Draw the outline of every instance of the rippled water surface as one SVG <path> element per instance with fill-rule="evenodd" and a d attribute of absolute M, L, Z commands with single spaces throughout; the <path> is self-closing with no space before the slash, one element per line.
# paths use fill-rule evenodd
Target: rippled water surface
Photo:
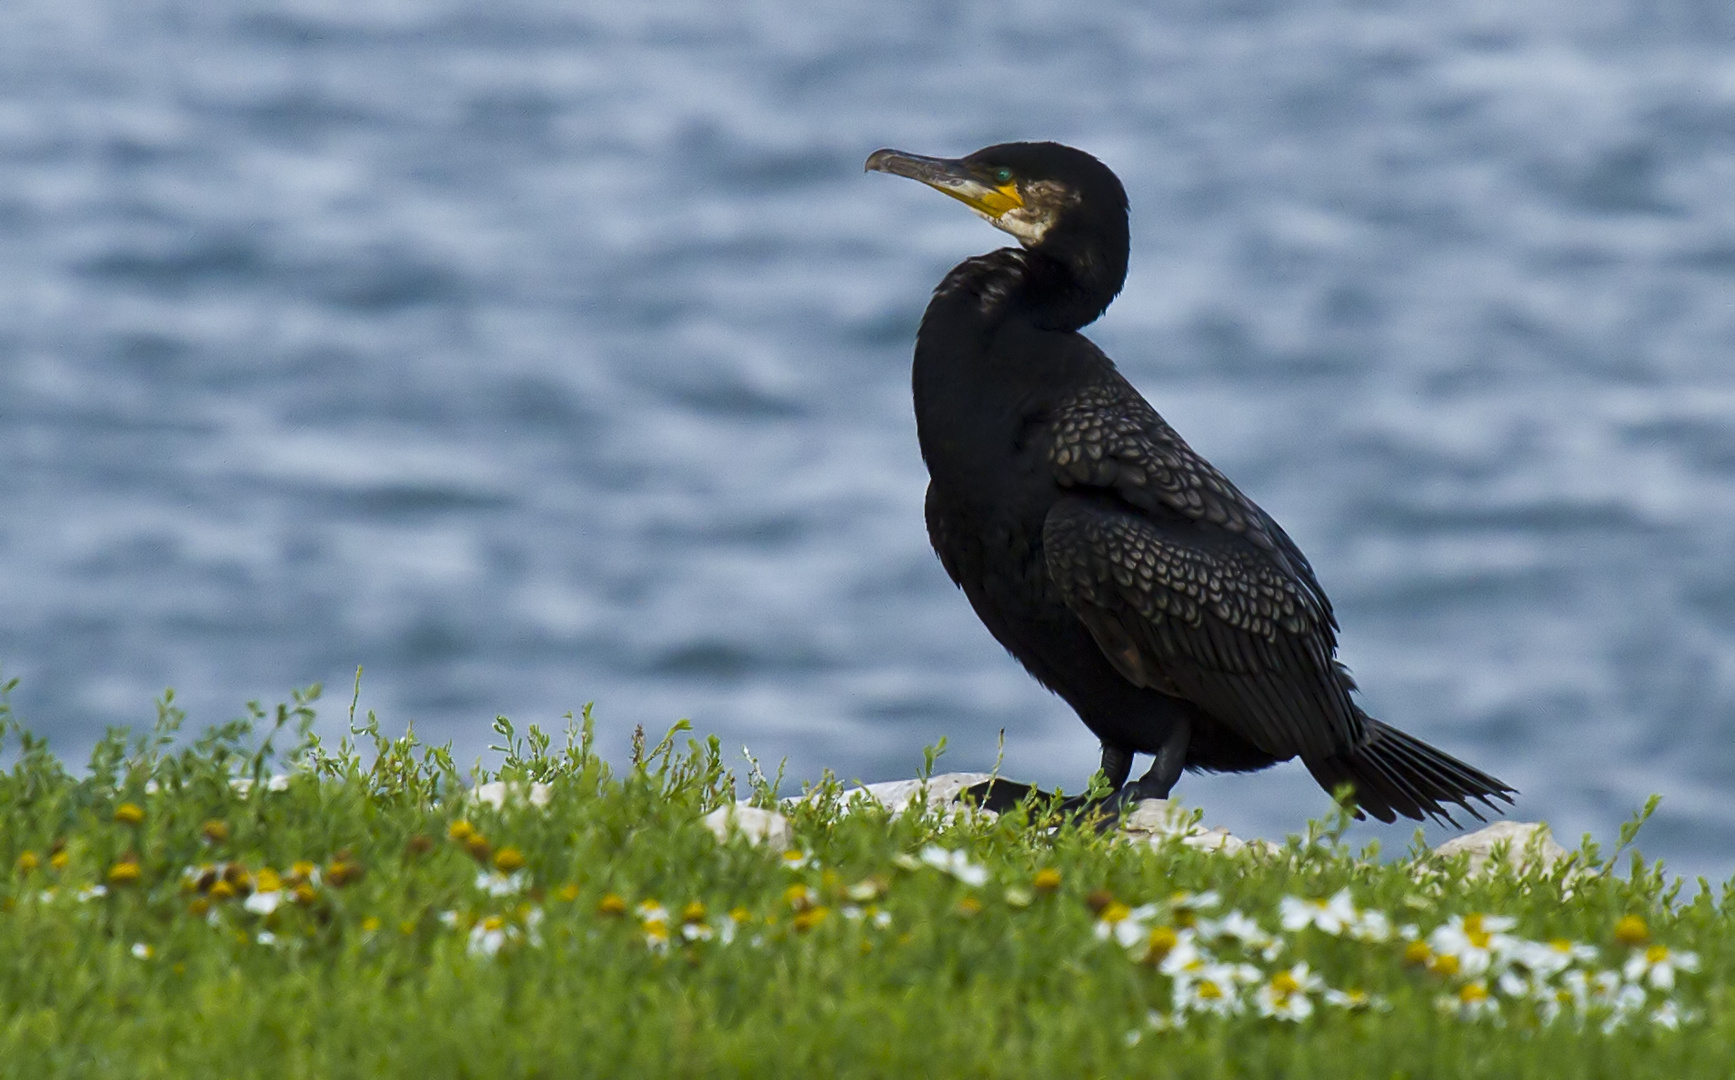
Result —
<path fill-rule="evenodd" d="M 928 551 L 907 383 L 910 346 L 927 292 L 951 264 L 1002 239 L 954 202 L 860 168 L 879 145 L 952 155 L 1007 138 L 1057 138 L 1093 150 L 1123 176 L 1134 203 L 1134 262 L 1126 293 L 1091 333 L 1177 427 L 1289 528 L 1334 598 L 1367 708 L 1522 787 L 1521 815 L 1608 837 L 1649 791 L 1667 798 L 1645 846 L 1687 872 L 1735 872 L 1735 111 L 1735 18 L 1713 3 L 1399 2 L 982 3 L 668 0 L 659 3 L 9 0 L 0 18 L 0 674 L 22 677 L 14 705 L 63 752 L 79 755 L 104 725 L 149 720 L 153 696 L 173 684 L 200 725 L 322 680 L 335 732 L 356 665 L 365 665 L 362 705 L 474 758 L 496 713 L 547 725 L 593 698 L 610 753 L 681 716 L 802 776 L 907 776 L 942 734 L 950 767 L 987 767 L 1003 727 L 1009 773 L 1076 788 L 1096 763 L 1094 741 L 991 642 Z M 1180 793 L 1235 829 L 1278 836 L 1326 804 L 1299 766 L 1253 777 L 1184 779 Z M 1409 831 L 1364 827 L 1392 847 Z"/>

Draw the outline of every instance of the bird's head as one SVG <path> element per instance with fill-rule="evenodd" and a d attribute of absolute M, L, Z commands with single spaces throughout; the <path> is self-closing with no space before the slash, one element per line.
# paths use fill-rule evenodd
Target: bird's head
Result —
<path fill-rule="evenodd" d="M 1053 142 L 1019 142 L 994 145 L 958 159 L 936 158 L 887 149 L 878 150 L 867 159 L 865 170 L 885 172 L 918 180 L 962 202 L 997 227 L 1017 238 L 1026 248 L 1039 249 L 1065 233 L 1079 231 L 1110 237 L 1126 235 L 1127 197 L 1119 180 L 1107 166 L 1083 151 Z"/>
<path fill-rule="evenodd" d="M 1089 295 L 1083 322 L 1095 317 L 1119 290 L 1125 279 L 1129 244 L 1128 200 L 1121 182 L 1107 166 L 1083 151 L 1054 142 L 1016 142 L 990 146 L 958 159 L 937 158 L 888 149 L 878 150 L 866 160 L 865 168 L 915 179 L 962 202 L 997 227 L 1017 238 L 1026 249 L 1046 255 L 1059 264 L 1077 292 Z"/>

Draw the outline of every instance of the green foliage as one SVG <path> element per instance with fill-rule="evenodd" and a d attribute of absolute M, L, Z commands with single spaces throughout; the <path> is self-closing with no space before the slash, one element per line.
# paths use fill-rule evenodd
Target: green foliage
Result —
<path fill-rule="evenodd" d="M 262 1077 L 873 1077 L 1643 1077 L 1726 1076 L 1735 1065 L 1733 888 L 1701 886 L 1684 902 L 1660 866 L 1634 854 L 1625 877 L 1612 872 L 1654 804 L 1638 815 L 1607 862 L 1589 845 L 1570 864 L 1476 875 L 1419 851 L 1391 863 L 1345 845 L 1341 810 L 1275 849 L 1219 855 L 1174 842 L 1137 842 L 1059 818 L 1037 801 L 998 817 L 920 808 L 901 815 L 850 801 L 831 777 L 790 803 L 750 760 L 745 794 L 789 815 L 795 850 L 768 850 L 739 836 L 719 843 L 700 819 L 740 795 L 715 738 L 693 739 L 684 720 L 650 746 L 640 732 L 629 765 L 618 772 L 596 756 L 589 708 L 557 736 L 497 719 L 499 768 L 461 777 L 447 748 L 384 735 L 371 712 L 330 748 L 312 730 L 318 687 L 187 741 L 171 694 L 147 734 L 110 731 L 82 773 L 69 772 L 6 706 L 0 687 L 0 746 L 12 763 L 1 777 L 0 1070 L 15 1076 Z M 1113 918 L 1192 919 L 1175 895 L 1212 893 L 1273 931 L 1284 898 L 1323 899 L 1347 888 L 1356 906 L 1428 930 L 1471 912 L 1512 917 L 1525 938 L 1587 943 L 1615 963 L 1654 941 L 1701 958 L 1672 991 L 1689 1019 L 1674 1031 L 1642 1019 L 1604 1033 L 1598 1021 L 1545 1023 L 1517 1007 L 1496 1022 L 1468 1020 L 1440 1003 L 1460 984 L 1406 955 L 1403 934 L 1376 943 L 1309 928 L 1289 935 L 1281 964 L 1304 958 L 1329 985 L 1367 992 L 1376 1007 L 1320 1010 L 1298 1024 L 1246 1014 L 1153 1026 L 1151 1014 L 1172 1015 L 1180 991 L 1149 955 L 1103 938 Z"/>

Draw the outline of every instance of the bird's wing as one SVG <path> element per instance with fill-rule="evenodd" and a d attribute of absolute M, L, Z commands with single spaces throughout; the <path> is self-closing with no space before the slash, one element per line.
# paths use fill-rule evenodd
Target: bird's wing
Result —
<path fill-rule="evenodd" d="M 1348 695 L 1349 681 L 1333 659 L 1335 641 L 1328 612 L 1277 556 L 1240 535 L 1161 520 L 1108 494 L 1063 496 L 1047 515 L 1042 535 L 1048 571 L 1068 608 L 1081 619 L 1111 663 L 1129 681 L 1189 700 L 1259 748 L 1280 758 L 1327 756 L 1363 741 L 1362 721 Z"/>
<path fill-rule="evenodd" d="M 1276 522 L 1182 439 L 1110 364 L 1105 376 L 1071 396 L 1048 415 L 1048 459 L 1056 480 L 1063 488 L 1104 490 L 1159 519 L 1176 518 L 1244 538 L 1255 547 L 1269 553 L 1298 580 L 1331 630 L 1336 628 L 1335 617 L 1306 557 Z"/>

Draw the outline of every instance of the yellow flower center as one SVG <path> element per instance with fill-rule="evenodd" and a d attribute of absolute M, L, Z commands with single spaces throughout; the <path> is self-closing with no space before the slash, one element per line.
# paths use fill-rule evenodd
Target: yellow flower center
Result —
<path fill-rule="evenodd" d="M 1620 943 L 1631 946 L 1644 943 L 1649 937 L 1648 928 L 1643 919 L 1633 915 L 1626 915 L 1616 923 L 1614 930 L 1614 936 Z"/>
<path fill-rule="evenodd" d="M 1035 889 L 1046 892 L 1055 890 L 1060 886 L 1062 879 L 1060 874 L 1057 870 L 1050 868 L 1044 868 L 1035 874 L 1032 883 Z"/>
<path fill-rule="evenodd" d="M 1488 990 L 1480 983 L 1469 983 L 1462 987 L 1459 992 L 1460 1001 L 1465 1004 L 1475 1004 L 1487 1000 L 1490 996 Z"/>
<path fill-rule="evenodd" d="M 490 931 L 498 931 L 503 929 L 506 924 L 504 917 L 497 915 L 491 915 L 484 919 L 482 925 L 485 930 Z"/>
<path fill-rule="evenodd" d="M 1198 997 L 1204 1000 L 1215 1000 L 1223 997 L 1223 991 L 1217 984 L 1209 980 L 1202 980 L 1198 985 L 1197 993 Z"/>
<path fill-rule="evenodd" d="M 1433 970 L 1440 975 L 1449 976 L 1457 974 L 1460 969 L 1460 963 L 1456 956 L 1449 954 L 1436 956 L 1433 962 Z"/>
<path fill-rule="evenodd" d="M 144 820 L 144 810 L 135 804 L 129 803 L 121 803 L 114 812 L 114 821 L 130 826 L 136 826 Z"/>
<path fill-rule="evenodd" d="M 1486 949 L 1490 945 L 1491 935 L 1485 928 L 1483 915 L 1479 913 L 1472 913 L 1464 918 L 1463 925 L 1465 935 L 1472 945 L 1479 949 Z"/>
<path fill-rule="evenodd" d="M 1273 992 L 1281 997 L 1288 997 L 1300 989 L 1299 981 L 1288 970 L 1277 974 L 1271 981 L 1270 986 Z"/>
<path fill-rule="evenodd" d="M 1669 950 L 1665 946 L 1658 944 L 1650 946 L 1646 951 L 1645 958 L 1648 965 L 1656 965 L 1666 960 L 1669 955 Z"/>
<path fill-rule="evenodd" d="M 1112 925 L 1125 920 L 1130 914 L 1131 909 L 1126 905 L 1118 901 L 1113 901 L 1103 908 L 1099 916 L 1101 921 Z"/>
<path fill-rule="evenodd" d="M 1403 954 L 1404 962 L 1411 965 L 1425 965 L 1432 959 L 1432 951 L 1426 943 L 1418 940 L 1410 942 L 1406 947 Z"/>
<path fill-rule="evenodd" d="M 1175 930 L 1168 926 L 1160 926 L 1150 931 L 1147 941 L 1146 963 L 1156 963 L 1165 958 L 1178 943 L 1178 936 Z"/>
<path fill-rule="evenodd" d="M 599 914 L 607 916 L 618 916 L 625 913 L 627 906 L 625 900 L 617 894 L 609 893 L 600 900 L 597 909 Z"/>
<path fill-rule="evenodd" d="M 682 912 L 682 922 L 687 923 L 697 923 L 704 919 L 706 912 L 705 904 L 695 900 L 686 905 Z"/>
<path fill-rule="evenodd" d="M 805 932 L 816 926 L 824 920 L 828 914 L 828 909 L 822 905 L 802 911 L 793 917 L 792 924 L 797 931 Z"/>

